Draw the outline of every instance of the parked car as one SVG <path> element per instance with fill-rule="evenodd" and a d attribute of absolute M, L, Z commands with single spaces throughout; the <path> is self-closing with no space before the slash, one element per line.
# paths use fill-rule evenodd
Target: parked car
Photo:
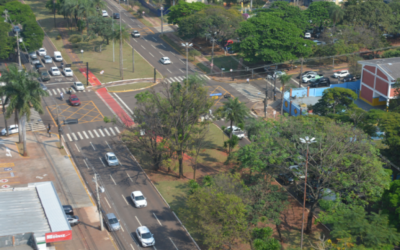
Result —
<path fill-rule="evenodd" d="M 110 213 L 106 215 L 106 219 L 105 221 L 107 226 L 110 232 L 111 231 L 118 231 L 121 227 L 119 221 L 113 213 Z"/>
<path fill-rule="evenodd" d="M 42 68 L 44 68 L 44 67 L 41 63 L 37 63 L 36 65 L 35 63 L 35 69 L 39 70 L 38 71 Z"/>
<path fill-rule="evenodd" d="M 110 166 L 116 166 L 120 165 L 118 159 L 114 153 L 110 152 L 109 152 L 105 154 L 105 159 L 109 167 Z"/>
<path fill-rule="evenodd" d="M 311 88 L 326 87 L 330 85 L 330 79 L 327 77 L 323 77 L 321 78 L 320 78 L 310 84 L 309 87 Z"/>
<path fill-rule="evenodd" d="M 59 71 L 58 67 L 51 67 L 50 71 L 53 76 L 60 76 L 61 74 L 60 69 Z"/>
<path fill-rule="evenodd" d="M 326 43 L 322 41 L 317 40 L 313 40 L 314 44 L 315 42 L 317 46 L 318 44 L 318 46 L 321 45 L 325 45 Z"/>
<path fill-rule="evenodd" d="M 54 57 L 55 61 L 60 62 L 64 61 L 63 60 L 61 52 L 57 51 L 54 51 Z"/>
<path fill-rule="evenodd" d="M 280 174 L 278 175 L 278 179 L 285 185 L 290 185 L 294 183 L 294 177 L 291 173 L 287 173 L 285 174 Z"/>
<path fill-rule="evenodd" d="M 167 64 L 171 64 L 171 62 L 169 58 L 170 57 L 162 57 L 160 60 L 161 63 L 165 65 Z"/>
<path fill-rule="evenodd" d="M 37 52 L 39 56 L 43 56 L 47 55 L 47 53 L 45 49 L 44 48 L 40 48 Z"/>
<path fill-rule="evenodd" d="M 102 16 L 104 17 L 108 17 L 108 14 L 106 10 L 102 10 Z"/>
<path fill-rule="evenodd" d="M 313 75 L 317 75 L 318 73 L 314 71 L 307 71 L 303 72 L 301 76 L 298 76 L 296 77 L 298 78 L 302 77 L 301 78 L 306 76 L 307 75 L 312 74 Z"/>
<path fill-rule="evenodd" d="M 38 59 L 32 59 L 31 62 L 32 65 L 40 64 L 40 60 Z"/>
<path fill-rule="evenodd" d="M 72 72 L 71 68 L 65 68 L 64 67 L 63 72 L 66 77 L 69 76 L 73 76 L 73 70 Z"/>
<path fill-rule="evenodd" d="M 75 226 L 75 225 L 79 224 L 79 218 L 78 216 L 70 215 L 66 215 L 68 221 L 71 226 Z"/>
<path fill-rule="evenodd" d="M 357 80 L 356 79 L 356 77 L 351 74 L 348 75 L 342 78 L 343 82 L 348 82 Z"/>
<path fill-rule="evenodd" d="M 79 91 L 79 90 L 83 91 L 85 89 L 84 85 L 80 82 L 74 82 L 74 86 L 75 90 Z"/>
<path fill-rule="evenodd" d="M 133 30 L 131 34 L 133 38 L 134 37 L 140 37 L 140 33 L 136 30 Z"/>
<path fill-rule="evenodd" d="M 10 125 L 8 129 L 8 133 L 9 135 L 12 134 L 18 133 L 19 129 L 18 131 L 18 125 Z M 6 128 L 3 128 L 1 131 L 1 135 L 4 135 L 2 136 L 6 135 L 6 131 L 7 132 Z"/>
<path fill-rule="evenodd" d="M 33 52 L 30 52 L 29 55 L 31 59 L 37 59 L 37 54 L 34 50 Z"/>
<path fill-rule="evenodd" d="M 41 69 L 43 70 L 39 70 L 40 77 L 42 81 L 48 81 L 50 80 L 50 76 L 46 69 Z"/>
<path fill-rule="evenodd" d="M 348 76 L 350 74 L 348 70 L 341 70 L 343 71 L 335 72 L 333 75 L 333 77 L 336 78 L 340 78 Z"/>
<path fill-rule="evenodd" d="M 237 136 L 239 139 L 243 139 L 245 136 L 244 130 L 243 132 L 239 127 L 233 126 L 232 127 L 232 134 Z M 225 130 L 225 132 L 228 136 L 230 134 L 231 128 L 229 125 Z"/>
<path fill-rule="evenodd" d="M 73 209 L 71 205 L 63 205 L 63 208 L 66 215 L 74 215 Z"/>
<path fill-rule="evenodd" d="M 147 247 L 156 245 L 155 244 L 155 240 L 153 235 L 150 231 L 146 226 L 139 226 L 136 231 L 136 235 L 138 239 L 142 246 L 143 247 Z"/>
<path fill-rule="evenodd" d="M 304 38 L 309 39 L 311 38 L 311 35 L 308 31 L 306 34 L 305 32 Z"/>
<path fill-rule="evenodd" d="M 79 99 L 75 94 L 71 94 L 69 98 L 69 101 L 70 105 L 75 106 L 79 106 L 81 104 Z"/>
<path fill-rule="evenodd" d="M 116 19 L 120 19 L 120 14 L 118 13 L 113 13 L 113 18 Z"/>
<path fill-rule="evenodd" d="M 52 63 L 53 61 L 51 57 L 47 55 L 45 56 L 44 57 L 44 63 Z"/>
<path fill-rule="evenodd" d="M 41 88 L 43 89 L 41 90 L 47 91 L 48 88 L 42 83 L 41 82 L 39 83 Z"/>
<path fill-rule="evenodd" d="M 144 196 L 141 191 L 135 191 L 131 193 L 131 198 L 136 208 L 145 207 L 147 206 L 147 201 L 145 197 Z"/>
<path fill-rule="evenodd" d="M 303 83 L 308 83 L 306 82 L 314 81 L 324 76 L 320 75 L 308 74 L 309 75 L 304 76 L 302 80 Z"/>

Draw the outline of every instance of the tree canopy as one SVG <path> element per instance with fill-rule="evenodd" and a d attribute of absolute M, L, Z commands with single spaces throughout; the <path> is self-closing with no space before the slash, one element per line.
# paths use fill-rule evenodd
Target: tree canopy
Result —
<path fill-rule="evenodd" d="M 181 25 L 181 19 L 184 19 L 192 15 L 201 10 L 205 9 L 207 6 L 206 4 L 199 2 L 188 3 L 184 1 L 178 1 L 178 4 L 174 5 L 169 8 L 170 11 L 168 15 L 168 23 Z"/>
<path fill-rule="evenodd" d="M 337 114 L 335 113 L 340 113 L 344 111 L 353 106 L 354 101 L 358 98 L 357 94 L 353 90 L 345 88 L 335 87 L 336 88 L 331 88 L 324 90 L 323 95 L 319 100 L 313 107 L 313 112 L 320 115 L 326 115 L 330 113 Z"/>

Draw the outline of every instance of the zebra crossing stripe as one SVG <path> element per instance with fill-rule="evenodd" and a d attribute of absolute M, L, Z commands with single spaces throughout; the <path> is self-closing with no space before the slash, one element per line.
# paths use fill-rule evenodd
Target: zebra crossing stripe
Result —
<path fill-rule="evenodd" d="M 58 93 L 61 93 L 60 89 L 58 87 L 57 89 Z"/>
<path fill-rule="evenodd" d="M 86 139 L 90 139 L 89 138 L 85 131 L 83 131 L 83 133 L 86 138 Z"/>
<path fill-rule="evenodd" d="M 96 130 L 93 130 L 93 131 L 97 137 L 100 137 L 98 133 L 97 134 Z"/>
<path fill-rule="evenodd" d="M 116 133 L 120 133 L 119 129 L 116 127 L 115 126 L 115 130 L 118 132 Z"/>
<path fill-rule="evenodd" d="M 101 129 L 99 129 L 100 134 L 104 137 L 105 137 L 105 136 Z"/>
<path fill-rule="evenodd" d="M 111 132 L 114 136 L 116 135 L 112 128 L 111 127 L 109 128 Z"/>
<path fill-rule="evenodd" d="M 52 96 L 52 92 L 49 90 L 48 89 L 49 96 Z"/>
<path fill-rule="evenodd" d="M 109 137 L 110 135 L 107 129 L 105 127 L 104 130 Z"/>
<path fill-rule="evenodd" d="M 78 139 L 74 133 L 71 133 L 71 134 L 73 138 L 73 139 L 77 141 Z"/>
<path fill-rule="evenodd" d="M 70 136 L 69 134 L 66 134 L 69 140 L 69 141 L 73 141 Z"/>
<path fill-rule="evenodd" d="M 95 138 L 94 137 L 90 130 L 88 130 L 89 135 L 90 133 L 91 138 Z"/>
<path fill-rule="evenodd" d="M 63 141 L 65 141 L 65 139 L 63 135 L 61 135 Z"/>
<path fill-rule="evenodd" d="M 173 83 L 168 79 L 165 80 L 170 84 Z"/>
<path fill-rule="evenodd" d="M 182 77 L 175 77 L 179 79 L 179 81 L 183 81 L 185 79 Z"/>
<path fill-rule="evenodd" d="M 56 93 L 55 89 L 52 89 L 55 95 L 57 95 L 57 91 Z"/>
<path fill-rule="evenodd" d="M 209 80 L 212 80 L 206 75 L 204 75 L 202 76 Z"/>
<path fill-rule="evenodd" d="M 77 132 L 78 135 L 81 140 L 83 140 L 84 139 L 80 132 Z"/>

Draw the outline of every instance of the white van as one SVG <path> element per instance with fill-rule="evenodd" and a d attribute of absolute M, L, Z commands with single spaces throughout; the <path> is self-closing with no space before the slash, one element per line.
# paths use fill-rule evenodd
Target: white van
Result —
<path fill-rule="evenodd" d="M 59 62 L 63 61 L 63 59 L 61 53 L 62 52 L 56 51 L 54 53 L 54 60 Z"/>

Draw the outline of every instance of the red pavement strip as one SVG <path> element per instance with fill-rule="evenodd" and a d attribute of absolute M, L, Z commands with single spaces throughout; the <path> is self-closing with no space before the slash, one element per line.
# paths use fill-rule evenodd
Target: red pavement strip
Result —
<path fill-rule="evenodd" d="M 130 116 L 126 113 L 110 94 L 108 93 L 106 88 L 101 88 L 97 90 L 97 92 L 109 106 L 125 125 L 129 127 L 134 125 L 134 123 Z M 100 86 L 101 82 L 89 71 L 89 83 L 93 86 Z M 80 72 L 86 77 L 86 68 L 79 68 Z"/>

